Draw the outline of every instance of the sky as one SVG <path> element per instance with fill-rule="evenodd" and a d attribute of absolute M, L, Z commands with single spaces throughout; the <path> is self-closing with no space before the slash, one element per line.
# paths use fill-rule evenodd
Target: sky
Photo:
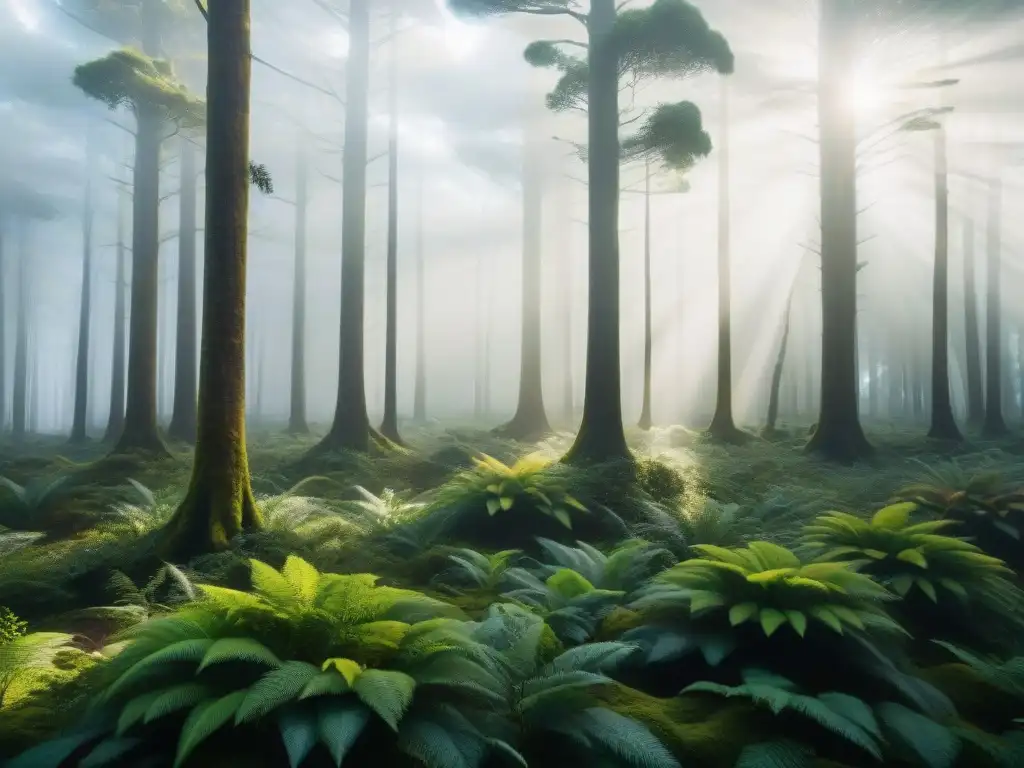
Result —
<path fill-rule="evenodd" d="M 519 15 L 502 19 L 457 19 L 436 0 L 403 0 L 399 34 L 389 41 L 389 3 L 379 0 L 374 19 L 370 157 L 383 155 L 389 121 L 387 66 L 393 47 L 399 59 L 399 411 L 411 412 L 415 338 L 413 289 L 418 248 L 426 262 L 428 407 L 440 419 L 457 420 L 471 413 L 477 350 L 488 342 L 494 421 L 512 414 L 518 385 L 523 139 L 526 118 L 538 123 L 547 174 L 544 210 L 544 364 L 548 409 L 558 411 L 563 380 L 570 368 L 581 405 L 586 311 L 586 173 L 568 143 L 585 137 L 584 116 L 546 114 L 542 100 L 555 78 L 526 64 L 521 51 L 534 38 L 581 39 L 582 28 L 571 19 Z M 932 134 L 892 132 L 893 117 L 942 100 L 958 107 L 946 123 L 950 149 L 953 267 L 957 269 L 962 218 L 983 216 L 984 194 L 965 174 L 983 174 L 997 163 L 1005 181 L 1004 257 L 1012 266 L 1022 234 L 1011 210 L 1019 204 L 1024 141 L 1019 82 L 1023 62 L 1011 51 L 1024 28 L 1018 17 L 999 22 L 888 29 L 868 48 L 848 98 L 862 135 L 859 231 L 862 244 L 861 320 L 877 339 L 898 323 L 908 341 L 927 333 L 933 244 Z M 818 302 L 814 249 L 817 241 L 816 4 L 813 0 L 696 0 L 710 23 L 727 37 L 737 57 L 737 73 L 730 79 L 731 225 L 736 411 L 742 422 L 763 419 L 765 380 L 773 363 L 786 299 L 795 283 L 793 371 L 815 364 Z M 103 152 L 93 183 L 97 206 L 92 418 L 103 424 L 109 395 L 118 182 L 128 177 L 131 117 L 92 103 L 70 84 L 73 67 L 117 46 L 63 13 L 56 0 L 0 0 L 0 152 L 2 174 L 44 194 L 57 205 L 58 216 L 29 227 L 26 247 L 32 258 L 30 303 L 41 397 L 48 401 L 39 427 L 60 430 L 68 424 L 81 275 L 85 137 L 91 135 Z M 250 408 L 259 382 L 266 417 L 287 414 L 296 156 L 300 144 L 312 160 L 307 301 L 309 406 L 314 421 L 331 418 L 337 372 L 343 98 L 347 36 L 333 9 L 345 0 L 252 0 L 254 69 L 251 156 L 268 167 L 275 180 L 275 196 L 250 198 Z M 688 174 L 690 192 L 678 195 L 679 177 L 656 168 L 652 209 L 655 421 L 670 423 L 708 392 L 715 370 L 716 264 L 719 149 Z M 623 414 L 628 423 L 639 416 L 643 351 L 643 168 L 627 167 L 622 171 L 621 231 Z M 367 248 L 367 385 L 371 413 L 379 415 L 383 386 L 386 161 L 381 157 L 369 165 Z M 177 243 L 176 148 L 167 144 L 161 231 L 163 377 L 172 377 Z M 694 100 L 717 147 L 721 144 L 720 81 L 711 76 L 643 84 L 635 94 L 635 114 L 662 101 Z M 201 49 L 178 67 L 195 90 L 202 92 Z M 945 90 L 900 90 L 899 84 L 957 76 L 961 83 Z M 562 317 L 568 304 L 573 344 L 566 354 Z M 170 385 L 161 392 L 164 410 L 170 410 Z"/>

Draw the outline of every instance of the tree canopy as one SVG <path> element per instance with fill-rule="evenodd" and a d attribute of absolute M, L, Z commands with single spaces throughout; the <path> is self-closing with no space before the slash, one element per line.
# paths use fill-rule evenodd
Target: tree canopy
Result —
<path fill-rule="evenodd" d="M 171 65 L 166 61 L 150 58 L 131 48 L 124 48 L 76 67 L 73 78 L 73 83 L 87 95 L 104 103 L 112 110 L 123 106 L 136 111 L 142 106 L 159 110 L 166 120 L 197 126 L 205 121 L 205 106 L 203 101 L 193 96 L 175 77 Z"/>

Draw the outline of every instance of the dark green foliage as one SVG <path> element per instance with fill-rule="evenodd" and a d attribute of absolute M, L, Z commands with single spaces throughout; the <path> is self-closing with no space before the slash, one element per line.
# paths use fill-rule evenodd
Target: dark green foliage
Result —
<path fill-rule="evenodd" d="M 686 484 L 680 473 L 668 465 L 653 458 L 640 458 L 635 462 L 636 479 L 640 488 L 657 502 L 662 503 L 673 503 L 679 500 L 686 489 Z"/>
<path fill-rule="evenodd" d="M 670 104 L 660 104 L 635 134 L 623 140 L 621 146 L 623 159 L 629 161 L 658 155 L 668 167 L 678 170 L 685 170 L 693 166 L 699 159 L 707 156 L 712 150 L 711 138 L 703 129 L 700 110 L 689 101 Z"/>
<path fill-rule="evenodd" d="M 12 641 L 15 639 L 24 635 L 27 628 L 27 623 L 21 620 L 12 612 L 6 607 L 0 606 L 0 644 Z"/>

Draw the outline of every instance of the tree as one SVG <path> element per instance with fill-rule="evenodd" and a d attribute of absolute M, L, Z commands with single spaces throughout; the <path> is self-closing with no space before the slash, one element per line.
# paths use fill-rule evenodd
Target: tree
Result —
<path fill-rule="evenodd" d="M 390 33 L 392 47 L 389 64 L 389 128 L 388 151 L 388 207 L 386 273 L 386 324 L 384 394 L 384 410 L 380 431 L 383 436 L 397 444 L 401 443 L 398 427 L 397 400 L 397 304 L 398 212 L 399 194 L 398 179 L 399 144 L 398 123 L 398 49 L 396 40 L 398 33 L 398 5 L 392 2 Z"/>
<path fill-rule="evenodd" d="M 523 212 L 522 217 L 523 236 L 521 274 L 521 353 L 519 387 L 516 410 L 511 420 L 495 431 L 509 438 L 526 441 L 537 440 L 551 430 L 544 407 L 542 372 L 542 328 L 541 319 L 542 297 L 542 245 L 544 189 L 544 161 L 535 118 L 530 117 L 524 133 L 522 187 Z M 485 340 L 483 354 L 490 355 L 489 345 Z"/>
<path fill-rule="evenodd" d="M 299 139 L 296 149 L 295 248 L 293 283 L 292 316 L 292 338 L 289 423 L 288 431 L 293 434 L 307 434 L 309 430 L 306 418 L 305 344 L 306 340 L 306 314 L 305 309 L 307 288 L 306 267 L 308 187 L 308 158 L 303 142 Z"/>
<path fill-rule="evenodd" d="M 83 258 L 77 353 L 75 376 L 73 422 L 70 437 L 71 443 L 82 443 L 87 441 L 87 419 L 89 388 L 89 363 L 92 279 L 92 235 L 94 214 L 92 199 L 92 186 L 96 151 L 90 124 L 87 128 L 86 145 L 86 176 L 82 212 Z"/>
<path fill-rule="evenodd" d="M 1007 430 L 1002 410 L 1002 366 L 1003 346 L 1001 300 L 1002 231 L 1002 181 L 999 168 L 993 168 L 988 183 L 988 215 L 986 239 L 986 297 L 985 408 L 983 426 L 983 434 L 988 437 L 997 437 L 1006 434 Z"/>
<path fill-rule="evenodd" d="M 126 309 L 126 264 L 127 260 L 124 230 L 125 219 L 124 212 L 124 198 L 127 193 L 119 189 L 118 198 L 115 288 L 111 392 L 107 427 L 104 437 L 105 442 L 117 441 L 123 431 L 125 411 L 126 335 L 127 314 Z"/>
<path fill-rule="evenodd" d="M 168 134 L 167 126 L 181 124 L 199 125 L 203 119 L 203 103 L 194 97 L 175 79 L 170 65 L 165 61 L 149 58 L 133 49 L 122 49 L 75 68 L 74 83 L 87 95 L 104 103 L 112 110 L 123 106 L 131 110 L 136 120 L 133 178 L 133 215 L 131 305 L 127 379 L 127 400 L 124 427 L 114 449 L 115 454 L 138 451 L 160 455 L 168 454 L 157 424 L 157 338 L 159 281 L 158 274 L 159 240 L 159 170 L 161 147 Z"/>
<path fill-rule="evenodd" d="M 423 182 L 422 174 L 418 181 L 417 204 L 416 267 L 416 347 L 413 419 L 420 424 L 426 420 L 426 361 L 425 338 L 425 272 L 424 249 Z"/>
<path fill-rule="evenodd" d="M 448 0 L 456 11 L 478 14 L 523 13 L 541 15 L 567 15 L 583 24 L 588 42 L 542 41 L 531 44 L 525 53 L 531 64 L 559 69 L 562 77 L 548 98 L 548 106 L 554 110 L 586 109 L 588 124 L 586 156 L 588 167 L 589 292 L 584 410 L 579 432 L 565 459 L 573 463 L 629 459 L 622 421 L 620 366 L 619 242 L 618 238 L 619 166 L 624 150 L 636 157 L 654 153 L 670 164 L 684 166 L 693 160 L 695 145 L 703 156 L 710 152 L 710 141 L 702 130 L 699 110 L 689 102 L 659 106 L 636 135 L 619 144 L 619 90 L 621 77 L 684 76 L 703 71 L 732 72 L 734 58 L 724 38 L 710 28 L 697 8 L 681 0 L 658 0 L 646 9 L 617 11 L 615 0 L 591 0 L 588 12 L 582 12 L 574 0 Z M 564 53 L 566 46 L 585 49 L 586 59 Z"/>
<path fill-rule="evenodd" d="M 177 557 L 224 548 L 233 535 L 260 527 L 261 519 L 251 488 L 245 437 L 245 297 L 247 250 L 248 187 L 253 177 L 248 159 L 251 73 L 249 0 L 215 0 L 206 11 L 208 48 L 204 303 L 199 384 L 199 407 L 197 437 L 190 484 L 185 497 L 164 532 L 163 550 Z"/>
<path fill-rule="evenodd" d="M 969 425 L 978 426 L 984 421 L 984 396 L 982 385 L 980 338 L 978 319 L 975 256 L 975 227 L 973 218 L 965 216 L 963 220 L 963 276 L 965 344 L 967 403 L 967 417 Z"/>
<path fill-rule="evenodd" d="M 197 403 L 196 362 L 197 353 L 196 262 L 196 235 L 197 173 L 193 139 L 183 135 L 179 141 L 180 153 L 179 243 L 178 262 L 176 344 L 174 363 L 174 387 L 172 416 L 168 429 L 168 437 L 185 442 L 195 441 Z"/>
<path fill-rule="evenodd" d="M 651 191 L 650 186 L 651 176 L 650 159 L 645 161 L 644 188 L 644 359 L 642 404 L 638 427 L 643 430 L 649 430 L 652 425 L 652 367 L 653 345 L 652 310 L 651 245 Z"/>
<path fill-rule="evenodd" d="M 798 269 L 788 295 L 783 317 L 783 323 L 778 350 L 771 377 L 765 426 L 762 433 L 765 437 L 771 437 L 777 434 L 777 421 L 779 410 L 779 397 L 790 332 L 793 300 L 795 295 L 799 277 Z"/>

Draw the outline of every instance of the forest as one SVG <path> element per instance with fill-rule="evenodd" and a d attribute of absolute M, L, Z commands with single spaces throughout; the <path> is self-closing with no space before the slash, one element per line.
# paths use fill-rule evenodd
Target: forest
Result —
<path fill-rule="evenodd" d="M 1012 212 L 1024 204 L 1024 0 L 0 0 L 0 768 L 559 768 L 1019 768 L 1024 765 L 1024 309 L 1013 297 L 1024 285 L 1024 230 Z"/>

